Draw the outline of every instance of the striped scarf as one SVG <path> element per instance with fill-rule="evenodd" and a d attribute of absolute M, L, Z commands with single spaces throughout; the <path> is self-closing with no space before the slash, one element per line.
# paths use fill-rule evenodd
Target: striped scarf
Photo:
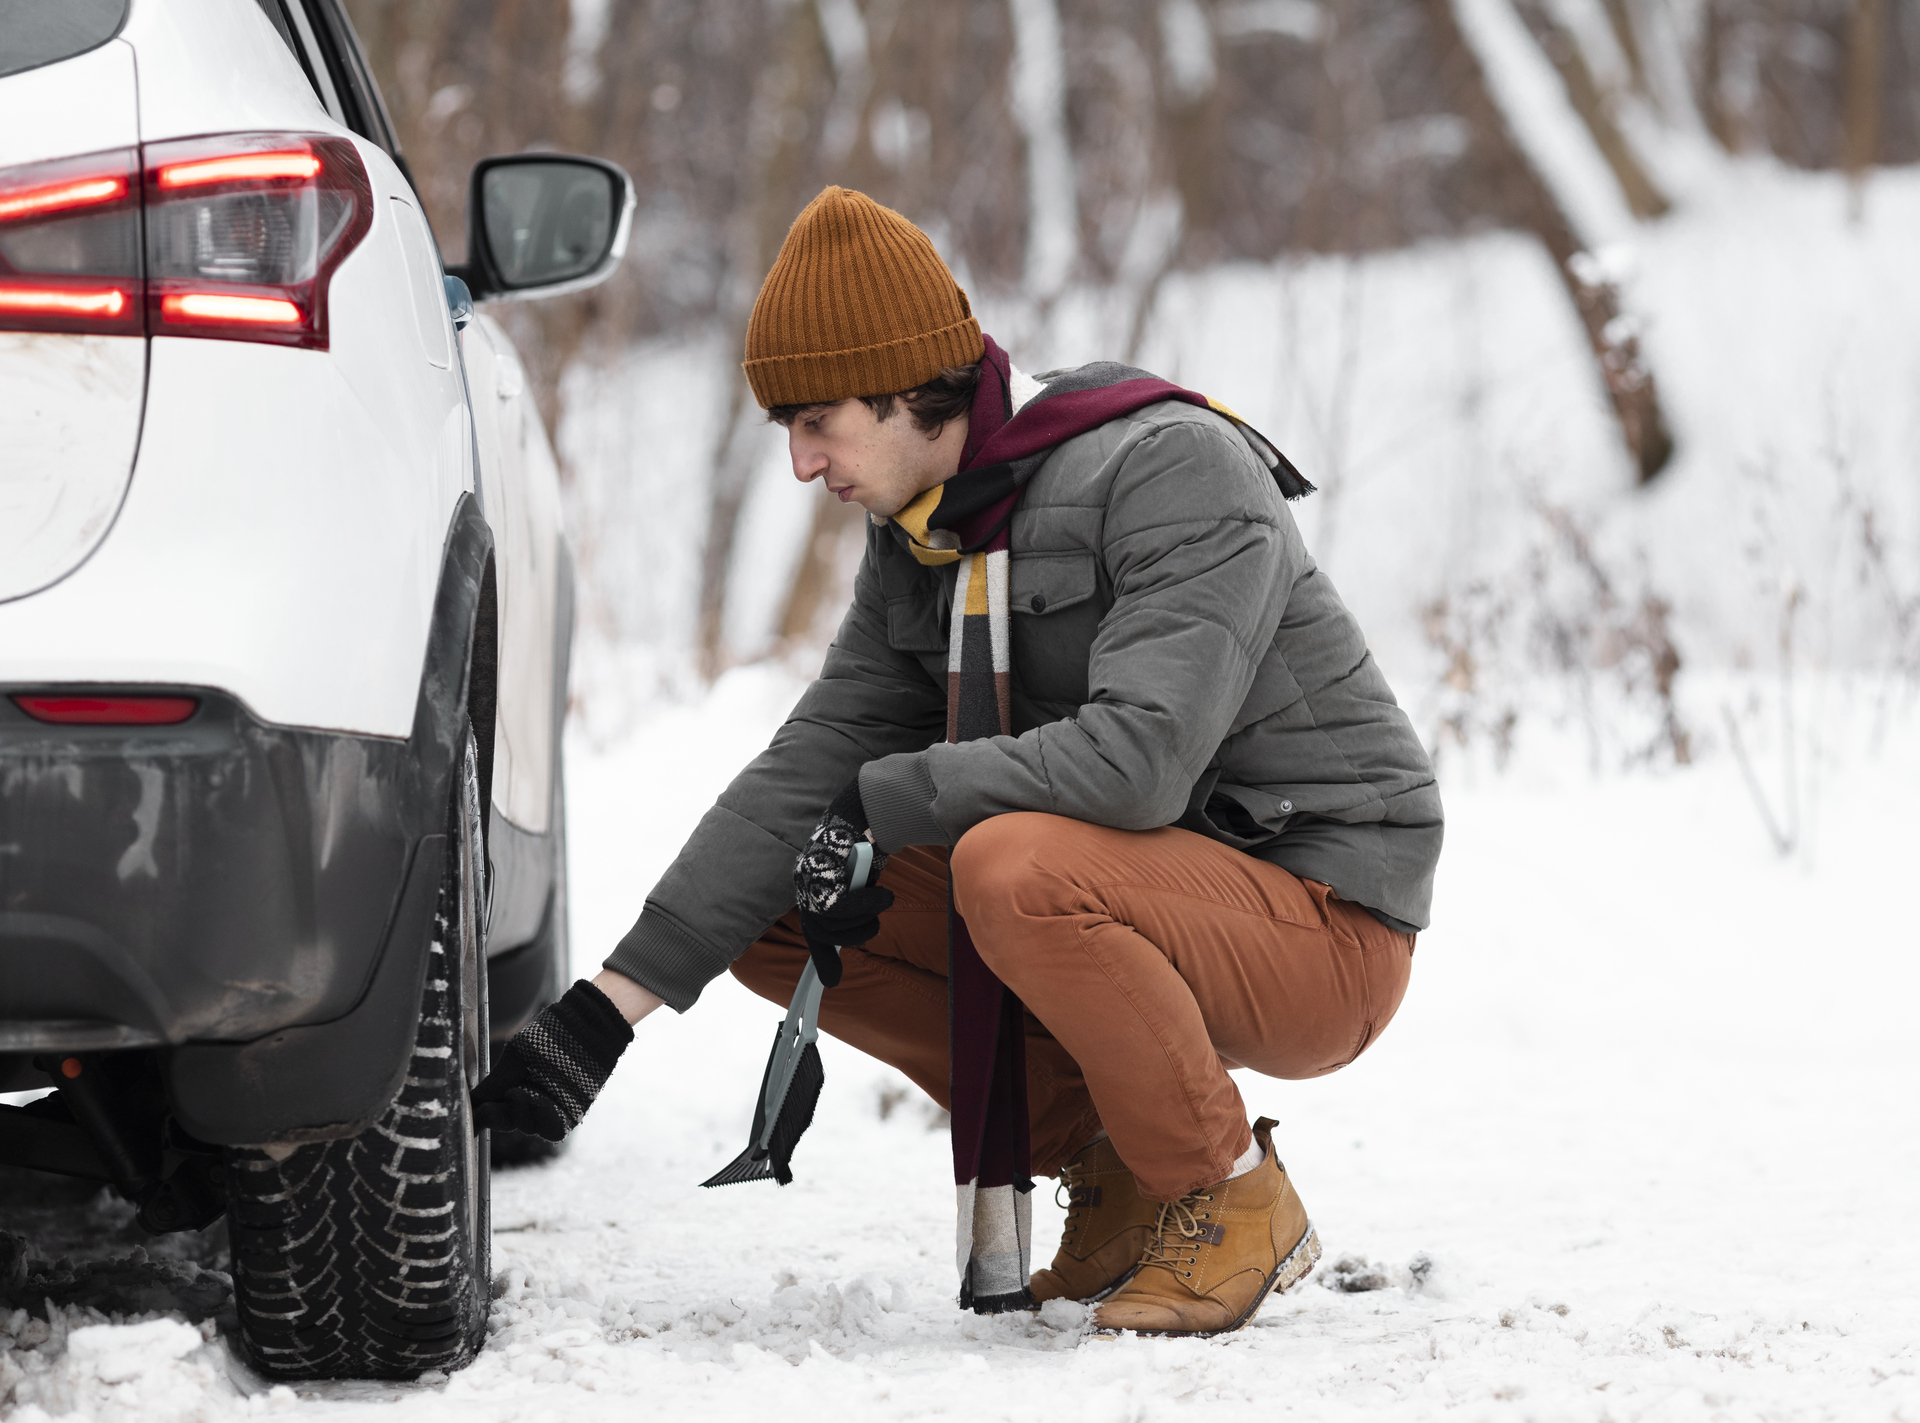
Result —
<path fill-rule="evenodd" d="M 1009 577 L 1011 520 L 1024 486 L 1058 444 L 1156 401 L 1179 400 L 1213 410 L 1236 423 L 1267 464 L 1286 498 L 1298 498 L 1314 489 L 1280 452 L 1225 406 L 1131 367 L 1101 362 L 1056 375 L 1015 414 L 1011 401 L 1011 363 L 989 336 L 958 475 L 926 492 L 894 516 L 919 564 L 957 564 L 948 655 L 947 741 L 1011 735 Z M 1030 1260 L 1030 1143 L 1026 1092 L 1024 1007 L 980 958 L 964 920 L 953 907 L 949 890 L 949 958 L 952 1148 L 958 1201 L 957 1246 L 961 1307 L 985 1314 L 1033 1306 L 1027 1286 Z"/>

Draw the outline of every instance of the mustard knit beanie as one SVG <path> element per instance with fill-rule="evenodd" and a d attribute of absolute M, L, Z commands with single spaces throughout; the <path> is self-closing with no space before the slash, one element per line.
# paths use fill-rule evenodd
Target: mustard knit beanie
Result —
<path fill-rule="evenodd" d="M 967 299 L 926 235 L 908 220 L 857 192 L 830 185 L 797 216 L 759 293 L 747 328 L 743 369 L 760 406 L 821 403 L 906 391 L 928 382 L 943 369 L 978 362 L 984 354 L 984 341 Z"/>

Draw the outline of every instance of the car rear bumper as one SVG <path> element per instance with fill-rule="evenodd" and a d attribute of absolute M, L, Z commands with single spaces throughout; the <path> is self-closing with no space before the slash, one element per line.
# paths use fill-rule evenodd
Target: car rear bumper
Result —
<path fill-rule="evenodd" d="M 279 1029 L 341 1017 L 369 986 L 417 840 L 436 826 L 406 742 L 268 725 L 222 691 L 166 687 L 200 699 L 193 717 L 176 726 L 80 726 L 39 724 L 0 694 L 0 1052 L 249 1040 Z"/>

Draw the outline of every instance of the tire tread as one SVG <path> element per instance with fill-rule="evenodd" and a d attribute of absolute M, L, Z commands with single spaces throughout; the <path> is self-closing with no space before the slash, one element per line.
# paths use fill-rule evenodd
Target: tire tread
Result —
<path fill-rule="evenodd" d="M 489 1281 L 477 1279 L 460 1218 L 462 1133 L 470 1130 L 458 1041 L 457 967 L 447 948 L 458 941 L 459 886 L 451 857 L 438 902 L 418 1028 L 404 1085 L 380 1119 L 354 1137 L 299 1146 L 281 1160 L 264 1150 L 237 1148 L 229 1153 L 234 1287 L 242 1340 L 253 1366 L 273 1378 L 411 1378 L 430 1368 L 450 1371 L 469 1363 L 484 1341 Z"/>

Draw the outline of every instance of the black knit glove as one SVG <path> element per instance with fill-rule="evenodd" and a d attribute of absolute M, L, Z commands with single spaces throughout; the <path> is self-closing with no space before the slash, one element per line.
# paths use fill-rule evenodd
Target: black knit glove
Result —
<path fill-rule="evenodd" d="M 835 798 L 812 833 L 796 864 L 794 886 L 802 931 L 822 983 L 831 988 L 842 978 L 839 947 L 867 943 L 879 933 L 879 915 L 893 904 L 894 893 L 874 883 L 887 858 L 876 849 L 866 887 L 850 888 L 852 849 L 857 841 L 866 839 L 869 827 L 856 776 Z"/>
<path fill-rule="evenodd" d="M 474 1129 L 516 1130 L 558 1142 L 579 1123 L 635 1034 L 608 996 L 583 978 L 512 1037 L 495 1058 L 490 1073 L 472 1090 Z"/>

